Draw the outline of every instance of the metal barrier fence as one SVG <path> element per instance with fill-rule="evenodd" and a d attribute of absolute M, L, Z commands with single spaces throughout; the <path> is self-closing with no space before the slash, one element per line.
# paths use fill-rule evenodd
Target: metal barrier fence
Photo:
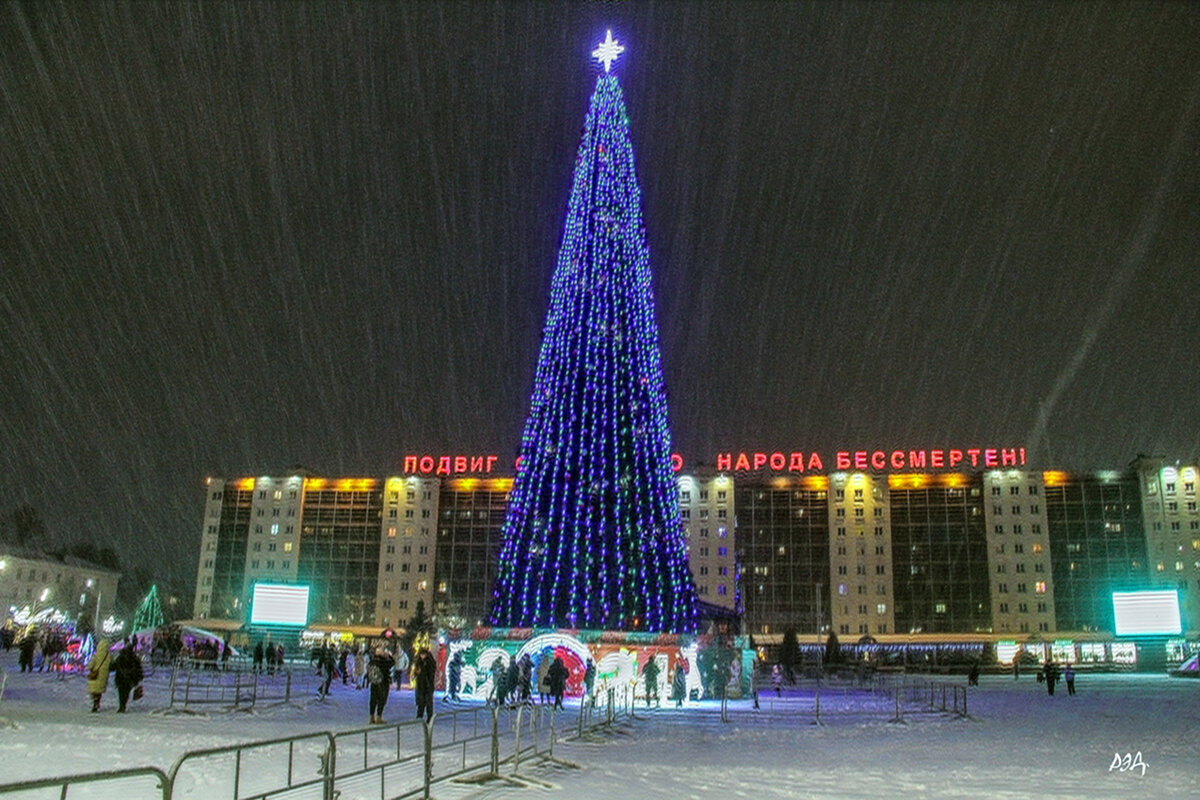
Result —
<path fill-rule="evenodd" d="M 197 706 L 218 706 L 235 709 L 248 709 L 254 706 L 256 699 L 258 674 L 238 671 L 192 670 L 187 665 L 179 664 L 173 669 L 169 686 L 169 705 L 172 710 L 192 711 Z"/>
<path fill-rule="evenodd" d="M 323 680 L 302 666 L 290 665 L 288 669 L 280 668 L 270 671 L 255 671 L 247 665 L 238 665 L 234 668 L 219 670 L 200 662 L 182 660 L 173 664 L 169 685 L 169 711 L 195 712 L 199 709 L 248 710 L 259 704 L 285 704 L 310 696 L 315 697 L 317 687 Z"/>
<path fill-rule="evenodd" d="M 335 752 L 333 734 L 326 732 L 310 734 L 188 752 L 179 758 L 169 772 L 169 790 L 167 800 L 208 799 L 226 797 L 235 800 L 254 800 L 286 795 L 294 800 L 321 800 L 330 798 L 330 780 L 334 766 Z"/>
<path fill-rule="evenodd" d="M 4 785 L 0 785 L 0 794 L 8 800 L 73 800 L 171 800 L 171 784 L 166 774 L 154 767 L 127 769 L 84 773 L 67 777 L 36 780 Z"/>
<path fill-rule="evenodd" d="M 830 718 L 851 717 L 871 717 L 902 723 L 907 714 L 944 713 L 967 716 L 967 687 L 941 682 L 895 680 L 860 684 L 822 681 L 802 682 L 788 686 L 788 691 L 777 696 L 773 690 L 760 691 L 757 708 L 767 711 L 770 717 L 810 719 L 813 724 L 822 724 Z M 729 721 L 732 716 L 742 716 L 756 710 L 751 696 L 737 701 L 721 700 L 721 721 Z"/>
<path fill-rule="evenodd" d="M 512 707 L 478 706 L 436 715 L 430 723 L 419 720 L 336 733 L 324 732 L 186 752 L 167 773 L 152 767 L 81 774 L 67 777 L 0 785 L 0 796 L 7 800 L 40 800 L 76 798 L 127 800 L 267 800 L 285 797 L 289 800 L 330 800 L 341 797 L 388 800 L 417 797 L 429 798 L 432 785 L 452 779 L 497 780 L 521 783 L 538 782 L 521 774 L 521 764 L 534 759 L 553 759 L 554 744 L 564 730 L 579 735 L 632 716 L 631 700 L 610 689 L 591 702 L 582 702 L 578 722 L 570 721 L 566 712 L 546 705 L 520 705 Z M 184 670 L 182 679 L 186 688 L 190 670 Z"/>

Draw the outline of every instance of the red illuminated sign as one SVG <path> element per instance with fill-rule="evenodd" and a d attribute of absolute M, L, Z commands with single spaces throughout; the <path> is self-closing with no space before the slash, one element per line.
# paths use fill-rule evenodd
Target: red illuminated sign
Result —
<path fill-rule="evenodd" d="M 881 449 L 835 451 L 830 467 L 835 471 L 855 470 L 874 472 L 979 468 L 1017 468 L 1026 466 L 1026 452 L 1024 447 L 1003 448 L 989 447 L 981 448 L 970 447 L 964 448 L 887 450 Z M 819 453 L 795 451 L 788 453 L 777 451 L 772 453 L 758 452 L 718 453 L 716 457 L 717 470 L 737 472 L 754 472 L 766 470 L 777 472 L 823 472 L 826 468 L 826 462 Z"/>
<path fill-rule="evenodd" d="M 443 455 L 439 456 L 427 455 L 406 455 L 403 462 L 403 470 L 405 474 L 444 475 L 481 474 L 492 474 L 495 463 L 499 460 L 497 455 Z"/>

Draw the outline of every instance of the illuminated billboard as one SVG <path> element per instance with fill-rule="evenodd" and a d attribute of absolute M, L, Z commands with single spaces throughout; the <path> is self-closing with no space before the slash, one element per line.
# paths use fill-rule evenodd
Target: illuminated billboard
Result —
<path fill-rule="evenodd" d="M 1149 635 L 1179 635 L 1182 631 L 1177 589 L 1149 591 L 1112 592 L 1116 636 Z"/>
<path fill-rule="evenodd" d="M 285 625 L 302 627 L 307 625 L 308 609 L 310 589 L 308 585 L 298 585 L 258 583 L 254 584 L 250 625 Z"/>

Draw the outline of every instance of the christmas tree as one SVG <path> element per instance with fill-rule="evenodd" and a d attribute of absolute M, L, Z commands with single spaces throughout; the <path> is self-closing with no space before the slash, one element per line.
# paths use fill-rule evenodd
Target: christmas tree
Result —
<path fill-rule="evenodd" d="M 164 622 L 164 618 L 161 605 L 158 597 L 156 585 L 152 585 L 151 589 L 139 605 L 134 616 L 133 632 L 159 628 Z"/>
<path fill-rule="evenodd" d="M 671 458 L 670 435 L 647 248 L 627 114 L 620 84 L 609 68 L 624 48 L 609 35 L 592 55 L 605 67 L 596 82 L 579 148 L 528 417 L 522 439 L 520 460 L 504 526 L 491 621 L 495 625 L 690 632 L 696 628 L 696 596 L 689 570 Z"/>

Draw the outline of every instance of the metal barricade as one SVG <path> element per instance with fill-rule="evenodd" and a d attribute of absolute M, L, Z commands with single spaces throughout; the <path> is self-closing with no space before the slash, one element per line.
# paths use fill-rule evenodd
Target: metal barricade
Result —
<path fill-rule="evenodd" d="M 186 663 L 180 662 L 172 671 L 169 690 L 170 706 L 172 710 L 193 711 L 196 706 L 218 706 L 229 709 L 253 709 L 257 695 L 258 674 L 251 672 L 190 669 Z"/>
<path fill-rule="evenodd" d="M 559 730 L 573 729 L 565 713 L 548 705 L 525 704 L 513 707 L 477 706 L 435 716 L 430 723 L 419 720 L 336 733 L 322 732 L 187 752 L 166 773 L 152 767 L 83 774 L 61 778 L 29 781 L 0 786 L 0 800 L 40 800 L 55 797 L 174 800 L 333 800 L 337 797 L 393 799 L 430 796 L 431 785 L 452 779 L 501 780 L 526 784 L 539 783 L 536 778 L 520 774 L 523 763 L 551 761 L 575 767 L 553 757 Z M 594 702 L 581 702 L 578 735 L 631 718 L 631 699 L 610 688 Z M 186 697 L 189 675 L 176 673 Z"/>
<path fill-rule="evenodd" d="M 412 797 L 422 793 L 428 781 L 426 758 L 426 726 L 423 720 L 412 720 L 407 722 L 388 725 L 367 727 L 333 734 L 331 741 L 336 757 L 333 764 L 332 787 L 335 795 L 362 798 L 384 798 Z"/>
<path fill-rule="evenodd" d="M 67 777 L 35 780 L 0 785 L 0 798 L 7 800 L 40 800 L 54 798 L 61 800 L 139 800 L 171 800 L 169 778 L 159 769 L 152 767 L 142 767 L 80 774 Z"/>
<path fill-rule="evenodd" d="M 331 800 L 336 757 L 332 733 L 322 732 L 305 735 L 188 752 L 176 761 L 169 773 L 170 787 L 169 800 L 229 798 L 233 800 L 263 800 L 285 794 L 291 800 Z"/>

